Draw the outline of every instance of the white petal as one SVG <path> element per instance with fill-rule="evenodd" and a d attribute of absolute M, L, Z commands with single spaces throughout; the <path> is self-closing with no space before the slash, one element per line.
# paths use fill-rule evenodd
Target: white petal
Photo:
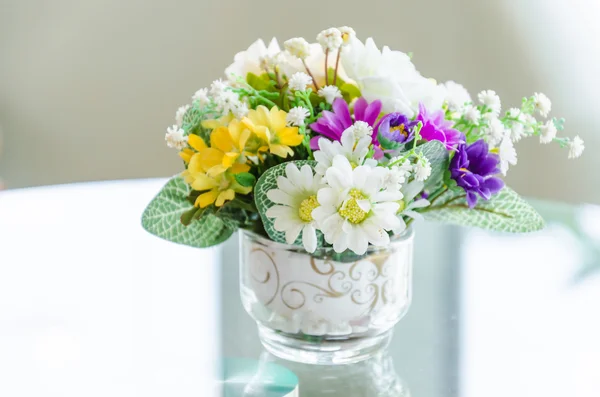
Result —
<path fill-rule="evenodd" d="M 338 233 L 333 243 L 333 247 L 335 252 L 340 253 L 344 252 L 348 247 L 348 238 L 347 234 L 343 233 Z"/>
<path fill-rule="evenodd" d="M 371 202 L 368 200 L 357 200 L 356 202 L 360 209 L 368 213 L 371 209 Z"/>
<path fill-rule="evenodd" d="M 372 201 L 378 203 L 380 202 L 397 201 L 401 200 L 403 198 L 403 194 L 401 192 L 397 191 L 381 191 L 383 192 L 378 192 L 374 194 L 371 198 Z"/>
<path fill-rule="evenodd" d="M 337 168 L 332 167 L 327 170 L 326 174 L 326 178 L 329 185 L 335 190 L 340 191 L 346 190 L 349 185 L 349 173 L 345 174 Z"/>
<path fill-rule="evenodd" d="M 394 202 L 385 202 L 381 203 L 377 203 L 373 206 L 373 210 L 381 212 L 382 211 L 387 212 L 391 214 L 396 214 L 396 213 L 399 209 L 400 208 L 398 203 Z"/>
<path fill-rule="evenodd" d="M 301 176 L 300 172 L 294 163 L 290 162 L 286 165 L 285 171 L 286 171 L 287 178 L 290 179 L 291 183 L 297 186 L 301 186 Z"/>
<path fill-rule="evenodd" d="M 294 196 L 298 194 L 299 193 L 299 189 L 294 184 L 293 185 L 289 179 L 283 176 L 278 176 L 277 179 L 277 187 L 282 191 L 290 195 L 290 196 Z"/>
<path fill-rule="evenodd" d="M 409 209 L 423 208 L 429 206 L 430 204 L 430 202 L 426 199 L 420 199 L 415 201 L 408 206 Z"/>
<path fill-rule="evenodd" d="M 294 209 L 291 207 L 279 205 L 275 205 L 267 210 L 266 212 L 266 216 L 270 218 L 275 218 L 279 217 L 292 218 L 294 213 Z"/>
<path fill-rule="evenodd" d="M 286 241 L 288 244 L 292 244 L 295 242 L 304 226 L 304 224 L 302 223 L 296 223 L 298 224 L 293 224 L 291 227 L 286 230 Z"/>
<path fill-rule="evenodd" d="M 413 211 L 409 209 L 410 210 L 407 210 L 403 211 L 403 215 L 407 216 L 414 219 L 416 221 L 420 221 L 424 219 L 423 215 L 417 212 Z"/>
<path fill-rule="evenodd" d="M 299 225 L 302 226 L 303 224 L 299 219 L 293 218 L 279 217 L 277 218 L 276 218 L 273 224 L 274 229 L 280 232 L 285 232 Z"/>
<path fill-rule="evenodd" d="M 267 196 L 272 202 L 292 206 L 294 201 L 290 195 L 278 189 L 272 189 L 267 192 Z"/>
<path fill-rule="evenodd" d="M 300 171 L 301 173 L 301 178 L 302 182 L 300 186 L 306 190 L 310 190 L 312 186 L 313 180 L 313 172 L 311 167 L 307 164 L 303 166 L 302 167 Z"/>
<path fill-rule="evenodd" d="M 353 186 L 360 190 L 364 190 L 366 182 L 369 177 L 371 173 L 371 169 L 369 167 L 359 166 L 352 171 Z"/>
<path fill-rule="evenodd" d="M 341 137 L 340 140 L 342 146 L 346 148 L 352 148 L 354 147 L 355 139 L 355 135 L 352 128 L 348 128 L 343 132 Z"/>
<path fill-rule="evenodd" d="M 367 235 L 363 232 L 361 228 L 354 226 L 348 235 L 348 248 L 358 255 L 362 255 L 366 253 L 368 246 L 368 239 Z"/>
<path fill-rule="evenodd" d="M 332 162 L 333 167 L 340 170 L 340 172 L 349 176 L 352 172 L 352 167 L 349 162 L 347 158 L 341 155 L 335 155 Z"/>
<path fill-rule="evenodd" d="M 404 199 L 407 201 L 411 201 L 416 195 L 422 191 L 424 186 L 424 182 L 420 181 L 414 181 L 409 183 L 402 188 L 402 191 L 404 195 Z"/>
<path fill-rule="evenodd" d="M 303 246 L 307 252 L 312 253 L 316 250 L 317 246 L 317 242 L 316 231 L 312 225 L 308 224 L 308 225 L 304 226 L 302 233 Z"/>
<path fill-rule="evenodd" d="M 338 191 L 334 189 L 329 187 L 325 187 L 320 189 L 317 193 L 317 200 L 321 206 L 338 206 L 340 203 L 340 197 Z"/>
<path fill-rule="evenodd" d="M 320 206 L 316 208 L 311 212 L 312 219 L 313 218 L 318 223 L 322 222 L 327 218 L 337 212 L 334 206 Z"/>
<path fill-rule="evenodd" d="M 382 228 L 371 221 L 365 221 L 362 225 L 363 230 L 367 236 L 370 243 L 374 245 L 379 246 L 385 245 L 389 243 L 389 236 L 387 232 Z"/>

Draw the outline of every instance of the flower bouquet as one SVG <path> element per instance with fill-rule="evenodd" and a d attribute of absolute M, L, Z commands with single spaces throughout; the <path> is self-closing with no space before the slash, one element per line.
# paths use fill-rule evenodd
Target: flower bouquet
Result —
<path fill-rule="evenodd" d="M 440 84 L 418 73 L 408 54 L 376 46 L 372 39 L 361 42 L 350 27 L 324 29 L 312 45 L 302 38 L 286 40 L 282 50 L 274 38 L 267 47 L 260 39 L 234 57 L 234 61 L 225 71 L 226 78 L 194 93 L 191 104 L 177 109 L 176 122 L 164 136 L 168 146 L 178 151 L 186 170 L 170 180 L 148 206 L 142 219 L 145 230 L 167 240 L 195 247 L 211 247 L 224 241 L 240 229 L 241 296 L 246 310 L 257 320 L 263 344 L 277 355 L 302 361 L 322 363 L 355 361 L 366 357 L 388 341 L 391 328 L 405 313 L 410 302 L 413 221 L 419 218 L 507 232 L 530 232 L 543 228 L 543 219 L 529 204 L 503 183 L 502 177 L 518 161 L 514 144 L 525 137 L 537 137 L 542 144 L 554 142 L 568 149 L 569 158 L 579 157 L 584 150 L 583 140 L 556 136 L 563 128 L 564 119 L 547 119 L 552 102 L 541 92 L 523 100 L 520 107 L 501 112 L 501 100 L 493 90 L 482 91 L 473 100 L 464 87 L 452 81 Z"/>

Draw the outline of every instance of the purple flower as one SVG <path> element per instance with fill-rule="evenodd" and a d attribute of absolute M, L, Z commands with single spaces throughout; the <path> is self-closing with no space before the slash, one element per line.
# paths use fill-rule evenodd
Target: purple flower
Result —
<path fill-rule="evenodd" d="M 416 119 L 417 121 L 421 121 L 423 125 L 420 134 L 423 139 L 428 141 L 437 140 L 445 144 L 446 148 L 450 150 L 457 144 L 465 142 L 465 137 L 461 132 L 452 128 L 453 122 L 445 119 L 445 114 L 443 110 L 439 110 L 430 114 L 421 102 L 419 105 L 419 113 Z"/>
<path fill-rule="evenodd" d="M 400 113 L 389 113 L 380 120 L 375 129 L 378 138 L 383 138 L 396 143 L 409 143 L 414 137 L 414 132 L 413 128 L 417 123 L 416 121 L 412 121 L 406 116 Z"/>
<path fill-rule="evenodd" d="M 318 139 L 325 137 L 333 141 L 339 141 L 344 131 L 351 126 L 356 121 L 363 121 L 373 127 L 381 110 L 382 105 L 381 101 L 376 100 L 369 104 L 365 99 L 361 97 L 356 102 L 354 108 L 354 121 L 352 119 L 348 105 L 342 98 L 335 99 L 332 105 L 333 112 L 327 111 L 323 111 L 320 118 L 309 126 L 311 130 L 322 136 L 316 136 L 311 139 L 311 148 L 314 150 L 318 149 Z M 373 142 L 377 143 L 376 135 L 374 132 L 373 137 Z"/>
<path fill-rule="evenodd" d="M 500 172 L 498 167 L 499 159 L 497 155 L 489 153 L 487 143 L 481 139 L 470 145 L 462 143 L 458 145 L 456 152 L 450 163 L 451 177 L 456 181 L 458 186 L 462 187 L 466 193 L 467 202 L 470 208 L 474 207 L 478 200 L 478 195 L 485 200 L 488 200 L 492 195 L 497 193 L 503 188 L 504 184 L 501 179 L 491 176 Z"/>

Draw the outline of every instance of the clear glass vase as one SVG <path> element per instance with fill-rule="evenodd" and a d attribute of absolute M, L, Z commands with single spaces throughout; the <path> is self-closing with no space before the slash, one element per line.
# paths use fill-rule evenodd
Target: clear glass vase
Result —
<path fill-rule="evenodd" d="M 250 231 L 240 231 L 240 289 L 243 306 L 257 323 L 261 341 L 268 351 L 282 359 L 315 364 L 343 364 L 361 361 L 370 357 L 388 344 L 392 334 L 392 328 L 407 312 L 411 301 L 413 236 L 412 229 L 408 229 L 404 234 L 394 237 L 387 247 L 370 247 L 366 254 L 361 257 L 336 254 L 331 248 L 319 249 L 313 254 L 309 254 L 300 247 L 277 243 Z"/>

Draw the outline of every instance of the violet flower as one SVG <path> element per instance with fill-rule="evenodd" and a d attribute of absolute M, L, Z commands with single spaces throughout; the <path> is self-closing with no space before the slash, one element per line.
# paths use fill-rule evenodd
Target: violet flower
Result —
<path fill-rule="evenodd" d="M 323 111 L 320 118 L 315 122 L 310 124 L 309 128 L 316 133 L 320 134 L 320 136 L 316 136 L 311 139 L 311 147 L 314 151 L 318 149 L 318 141 L 321 137 L 325 137 L 333 141 L 340 141 L 343 132 L 348 128 L 353 125 L 354 121 L 363 121 L 373 127 L 379 115 L 382 105 L 381 101 L 375 100 L 369 104 L 365 99 L 361 97 L 356 102 L 354 106 L 354 120 L 352 119 L 348 105 L 344 99 L 340 98 L 335 99 L 332 105 L 333 112 L 327 111 Z M 377 143 L 377 138 L 375 132 L 373 135 L 373 143 Z"/>
<path fill-rule="evenodd" d="M 421 138 L 427 141 L 436 140 L 441 141 L 449 151 L 456 145 L 465 142 L 465 137 L 461 132 L 452 128 L 453 122 L 445 119 L 445 114 L 443 110 L 439 110 L 434 112 L 428 112 L 424 105 L 420 102 L 419 107 L 419 113 L 415 121 L 421 121 L 423 125 L 420 131 Z"/>
<path fill-rule="evenodd" d="M 412 121 L 406 116 L 400 113 L 395 112 L 388 114 L 381 119 L 374 130 L 376 131 L 378 139 L 385 139 L 392 142 L 399 143 L 408 143 L 414 139 L 414 127 L 417 123 L 417 121 Z"/>
<path fill-rule="evenodd" d="M 451 177 L 456 181 L 458 186 L 462 187 L 466 193 L 467 203 L 471 209 L 475 206 L 478 200 L 478 196 L 487 201 L 494 194 L 498 193 L 504 186 L 504 182 L 499 178 L 491 176 L 500 172 L 499 166 L 499 157 L 495 154 L 490 154 L 486 143 L 482 138 L 470 145 L 462 143 L 458 145 L 456 152 L 450 163 L 450 167 Z"/>

